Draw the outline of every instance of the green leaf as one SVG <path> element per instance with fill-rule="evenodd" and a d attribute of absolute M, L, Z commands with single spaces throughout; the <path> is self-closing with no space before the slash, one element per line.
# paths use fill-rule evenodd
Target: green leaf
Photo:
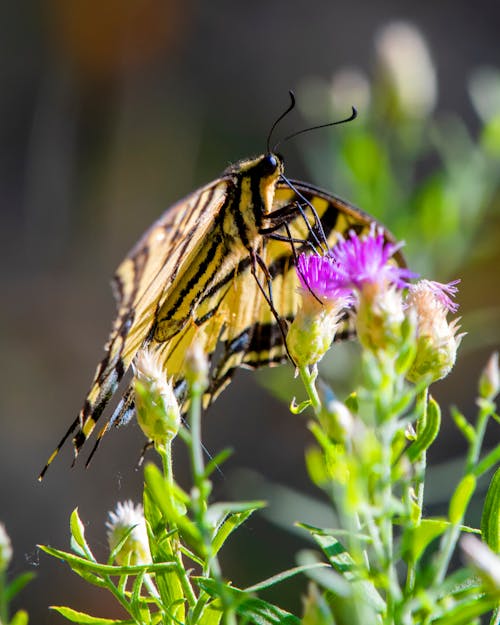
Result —
<path fill-rule="evenodd" d="M 494 553 L 500 553 L 500 468 L 498 468 L 491 481 L 485 499 L 482 513 L 481 526 L 482 538 Z"/>
<path fill-rule="evenodd" d="M 430 398 L 427 407 L 427 412 L 425 424 L 422 430 L 417 432 L 417 438 L 409 447 L 407 451 L 408 457 L 411 462 L 415 462 L 431 445 L 433 443 L 439 432 L 441 421 L 441 411 L 439 406 L 433 398 Z"/>
<path fill-rule="evenodd" d="M 339 540 L 332 536 L 324 535 L 313 533 L 313 538 L 320 547 L 328 559 L 332 567 L 349 582 L 355 582 L 362 591 L 367 600 L 373 607 L 376 611 L 381 612 L 385 610 L 385 603 L 373 584 L 366 580 L 360 580 L 356 571 L 356 565 L 353 559 Z"/>
<path fill-rule="evenodd" d="M 209 578 L 204 578 L 198 577 L 196 580 L 199 586 L 212 597 L 220 597 L 221 591 L 224 593 L 225 598 L 231 602 L 231 607 L 240 616 L 249 620 L 258 625 L 300 625 L 300 619 L 276 606 L 265 601 L 251 596 L 245 591 L 226 585 L 221 584 Z"/>
<path fill-rule="evenodd" d="M 282 582 L 296 575 L 307 572 L 313 569 L 328 567 L 328 564 L 323 562 L 312 562 L 314 563 L 301 565 L 281 572 L 256 584 L 246 588 L 244 592 L 257 592 L 261 590 L 272 586 Z"/>
<path fill-rule="evenodd" d="M 311 406 L 311 400 L 308 399 L 303 401 L 298 404 L 296 402 L 295 397 L 294 397 L 291 402 L 289 406 L 289 409 L 292 414 L 297 415 L 301 414 L 306 409 Z"/>
<path fill-rule="evenodd" d="M 185 515 L 185 511 L 177 505 L 178 503 L 177 492 L 167 480 L 165 480 L 157 466 L 151 463 L 145 466 L 144 475 L 147 492 L 150 497 L 152 502 L 160 509 L 164 519 L 170 526 L 175 525 L 192 548 L 199 553 L 203 553 L 203 541 L 198 527 Z"/>
<path fill-rule="evenodd" d="M 429 544 L 440 535 L 445 532 L 450 525 L 449 521 L 445 519 L 434 519 L 428 518 L 422 520 L 418 526 L 406 528 L 403 534 L 401 550 L 403 554 L 408 554 L 408 559 L 413 562 L 418 561 Z"/>
<path fill-rule="evenodd" d="M 262 502 L 252 502 L 259 504 L 239 512 L 231 513 L 229 517 L 221 524 L 214 537 L 212 543 L 213 554 L 216 555 L 231 533 L 242 524 L 257 510 L 266 505 Z"/>
<path fill-rule="evenodd" d="M 468 474 L 463 477 L 452 496 L 449 507 L 449 518 L 452 524 L 456 524 L 460 523 L 464 516 L 471 497 L 472 497 L 476 487 L 476 479 L 474 475 Z"/>
<path fill-rule="evenodd" d="M 10 625 L 28 625 L 28 619 L 29 621 L 28 613 L 24 610 L 19 610 L 12 618 L 10 622 Z"/>
<path fill-rule="evenodd" d="M 445 615 L 431 621 L 432 625 L 470 625 L 474 619 L 494 609 L 498 604 L 498 599 L 493 599 L 487 596 L 481 597 L 471 597 L 466 603 L 462 602 L 447 610 Z"/>
<path fill-rule="evenodd" d="M 219 469 L 220 465 L 224 463 L 233 453 L 232 449 L 227 448 L 223 450 L 210 459 L 205 468 L 203 475 L 207 480 L 214 470 Z"/>
<path fill-rule="evenodd" d="M 7 587 L 5 591 L 5 599 L 8 604 L 35 576 L 35 574 L 31 572 L 25 572 L 13 580 Z"/>
<path fill-rule="evenodd" d="M 337 597 L 341 597 L 345 599 L 352 597 L 354 586 L 350 583 L 340 574 L 327 565 L 327 568 L 315 569 L 310 565 L 319 563 L 318 556 L 316 552 L 309 550 L 302 550 L 297 555 L 297 561 L 303 566 L 309 566 L 310 570 L 306 571 L 306 575 L 322 588 L 332 593 Z"/>
<path fill-rule="evenodd" d="M 465 416 L 454 407 L 451 407 L 451 414 L 454 421 L 458 428 L 462 433 L 468 442 L 471 443 L 475 440 L 476 434 L 474 427 L 468 422 Z"/>
<path fill-rule="evenodd" d="M 141 572 L 150 573 L 156 573 L 174 570 L 177 568 L 177 564 L 171 561 L 152 564 L 119 566 L 105 565 L 93 562 L 72 554 L 42 545 L 38 545 L 41 550 L 54 557 L 64 560 L 70 565 L 72 569 L 78 569 L 91 572 L 98 574 L 117 576 L 131 574 L 137 574 Z"/>
<path fill-rule="evenodd" d="M 134 625 L 135 621 L 133 620 L 125 620 L 107 619 L 98 617 L 94 617 L 85 613 L 74 610 L 64 606 L 51 606 L 52 610 L 56 611 L 70 621 L 82 625 Z"/>
<path fill-rule="evenodd" d="M 79 517 L 78 508 L 75 508 L 71 514 L 70 519 L 70 527 L 71 535 L 77 549 L 75 549 L 79 554 L 95 561 L 95 559 L 84 537 L 84 526 Z"/>
<path fill-rule="evenodd" d="M 472 470 L 474 475 L 478 477 L 482 475 L 488 471 L 494 466 L 500 462 L 500 445 L 497 445 L 493 450 L 488 453 Z"/>
<path fill-rule="evenodd" d="M 222 612 L 220 607 L 215 606 L 216 602 L 213 601 L 205 607 L 201 616 L 197 622 L 201 625 L 219 625 L 220 621 L 222 617 Z"/>

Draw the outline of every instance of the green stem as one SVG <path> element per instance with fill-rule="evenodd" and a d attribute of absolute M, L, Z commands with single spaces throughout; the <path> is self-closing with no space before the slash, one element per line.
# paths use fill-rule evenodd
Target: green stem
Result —
<path fill-rule="evenodd" d="M 383 452 L 382 463 L 381 485 L 380 498 L 380 505 L 383 512 L 379 519 L 380 537 L 383 547 L 384 557 L 382 565 L 388 582 L 386 597 L 387 606 L 386 621 L 388 625 L 394 623 L 394 618 L 397 605 L 401 599 L 401 590 L 399 584 L 395 567 L 394 554 L 393 520 L 392 515 L 389 511 L 392 506 L 392 482 L 391 478 L 392 458 L 392 436 L 389 437 L 383 433 L 389 431 L 385 427 L 382 431 L 381 448 Z"/>
<path fill-rule="evenodd" d="M 8 608 L 5 589 L 6 587 L 6 576 L 5 571 L 1 570 L 0 573 L 0 625 L 8 624 Z"/>
<path fill-rule="evenodd" d="M 479 411 L 476 424 L 475 435 L 468 450 L 466 465 L 466 473 L 472 473 L 479 459 L 480 454 L 489 417 L 491 416 L 491 410 L 487 406 L 482 406 Z"/>
<path fill-rule="evenodd" d="M 477 417 L 474 437 L 471 441 L 467 457 L 464 475 L 472 474 L 479 459 L 480 454 L 488 420 L 491 414 L 489 408 L 485 406 L 481 406 Z M 463 519 L 458 519 L 443 537 L 441 553 L 436 564 L 436 569 L 435 578 L 437 583 L 441 583 L 444 579 L 447 571 L 461 531 L 460 527 Z"/>
<path fill-rule="evenodd" d="M 424 500 L 425 479 L 426 465 L 426 450 L 424 450 L 414 464 L 415 472 L 414 488 L 416 493 L 417 517 L 414 522 L 414 526 L 418 527 L 421 523 Z M 417 440 L 419 435 L 425 428 L 427 420 L 428 390 L 427 386 L 417 395 L 416 406 L 418 416 L 416 426 L 416 430 Z M 416 562 L 412 561 L 408 564 L 406 586 L 406 592 L 409 597 L 415 588 L 416 576 Z M 413 514 L 410 507 L 410 514 L 413 519 Z M 411 503 L 411 496 L 407 498 Z M 411 486 L 407 485 L 407 490 Z"/>
<path fill-rule="evenodd" d="M 212 575 L 217 584 L 223 609 L 222 622 L 226 625 L 236 625 L 236 617 L 231 599 L 226 590 L 217 556 L 213 553 L 211 529 L 206 517 L 207 500 L 210 489 L 210 485 L 205 475 L 203 456 L 203 449 L 201 441 L 201 420 L 203 389 L 196 384 L 191 387 L 190 400 L 189 419 L 191 435 L 190 453 L 195 488 L 193 492 L 193 512 L 202 537 L 206 560 L 207 573 Z"/>
<path fill-rule="evenodd" d="M 310 371 L 309 366 L 299 366 L 299 373 L 311 403 L 311 406 L 318 417 L 322 408 L 320 399 L 316 389 L 315 383 L 318 372 L 315 364 Z"/>

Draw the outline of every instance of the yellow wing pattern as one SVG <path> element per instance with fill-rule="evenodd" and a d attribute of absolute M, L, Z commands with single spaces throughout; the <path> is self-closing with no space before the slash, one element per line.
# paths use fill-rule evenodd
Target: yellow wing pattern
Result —
<path fill-rule="evenodd" d="M 286 344 L 276 315 L 283 326 L 294 318 L 299 304 L 298 282 L 294 268 L 296 254 L 309 249 L 320 239 L 332 247 L 340 235 L 352 229 L 359 233 L 369 229 L 373 218 L 336 197 L 307 184 L 282 178 L 283 166 L 278 157 L 266 155 L 233 166 L 220 178 L 171 207 L 142 237 L 118 268 L 114 278 L 114 289 L 118 309 L 102 362 L 98 366 L 83 407 L 40 474 L 41 478 L 67 438 L 73 433 L 75 457 L 91 434 L 138 351 L 145 346 L 157 354 L 181 399 L 183 394 L 185 353 L 194 342 L 201 343 L 211 362 L 219 354 L 211 369 L 211 378 L 205 401 L 206 406 L 215 399 L 230 381 L 239 366 L 254 368 L 286 361 Z M 133 409 L 133 394 L 130 386 L 117 409 L 98 434 L 94 449 L 111 426 L 126 421 Z M 262 286 L 271 290 L 274 313 L 260 290 Z M 284 215 L 275 221 L 272 213 Z M 350 332 L 346 319 L 345 336 Z"/>

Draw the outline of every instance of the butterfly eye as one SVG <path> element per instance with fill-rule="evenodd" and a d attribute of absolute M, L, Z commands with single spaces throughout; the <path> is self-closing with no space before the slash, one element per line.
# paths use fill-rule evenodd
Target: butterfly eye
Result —
<path fill-rule="evenodd" d="M 281 162 L 280 158 L 276 155 L 271 153 L 267 153 L 262 159 L 260 165 L 261 171 L 263 176 L 268 176 L 274 174 L 279 167 Z"/>

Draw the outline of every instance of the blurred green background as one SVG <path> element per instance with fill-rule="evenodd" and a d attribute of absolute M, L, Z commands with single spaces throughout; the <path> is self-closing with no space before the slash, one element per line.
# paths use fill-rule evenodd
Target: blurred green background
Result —
<path fill-rule="evenodd" d="M 406 244 L 411 266 L 437 281 L 462 277 L 460 300 L 466 337 L 454 372 L 432 390 L 445 409 L 452 402 L 472 414 L 477 377 L 492 348 L 500 343 L 499 306 L 500 213 L 498 192 L 500 156 L 500 7 L 494 2 L 443 1 L 438 3 L 334 1 L 205 2 L 190 0 L 50 0 L 0 4 L 0 157 L 1 273 L 0 514 L 14 545 L 13 575 L 30 568 L 38 575 L 17 601 L 37 624 L 64 622 L 46 609 L 49 604 L 67 604 L 111 617 L 119 614 L 106 595 L 86 586 L 58 563 L 38 554 L 37 542 L 67 548 L 69 512 L 77 505 L 98 554 L 106 552 L 104 521 L 117 500 L 140 497 L 141 472 L 136 467 L 144 439 L 135 424 L 111 434 L 86 472 L 81 461 L 70 471 L 71 449 L 65 449 L 40 486 L 35 477 L 81 405 L 115 312 L 108 281 L 120 260 L 145 228 L 172 202 L 217 176 L 229 163 L 264 150 L 269 125 L 288 104 L 288 89 L 295 89 L 300 105 L 279 130 L 283 135 L 307 125 L 341 118 L 356 104 L 360 118 L 351 124 L 307 135 L 282 146 L 289 176 L 313 182 L 348 199 L 384 221 Z M 261 374 L 241 372 L 205 419 L 205 445 L 213 453 L 228 445 L 236 451 L 215 482 L 218 498 L 269 496 L 275 522 L 290 504 L 297 519 L 314 521 L 315 507 L 276 483 L 315 498 L 303 466 L 303 449 L 309 438 L 304 419 L 291 415 L 279 396 L 291 398 L 291 369 L 282 368 Z M 293 554 L 303 543 L 260 516 L 246 525 L 222 556 L 226 575 L 243 587 L 293 564 Z M 430 458 L 437 467 L 435 483 L 445 491 L 462 444 L 449 419 Z M 322 370 L 338 390 L 345 388 L 354 347 L 335 349 Z M 302 585 L 295 580 L 282 588 L 281 604 L 297 609 Z M 181 447 L 175 471 L 180 482 L 189 483 Z M 262 493 L 264 479 L 276 484 Z"/>

